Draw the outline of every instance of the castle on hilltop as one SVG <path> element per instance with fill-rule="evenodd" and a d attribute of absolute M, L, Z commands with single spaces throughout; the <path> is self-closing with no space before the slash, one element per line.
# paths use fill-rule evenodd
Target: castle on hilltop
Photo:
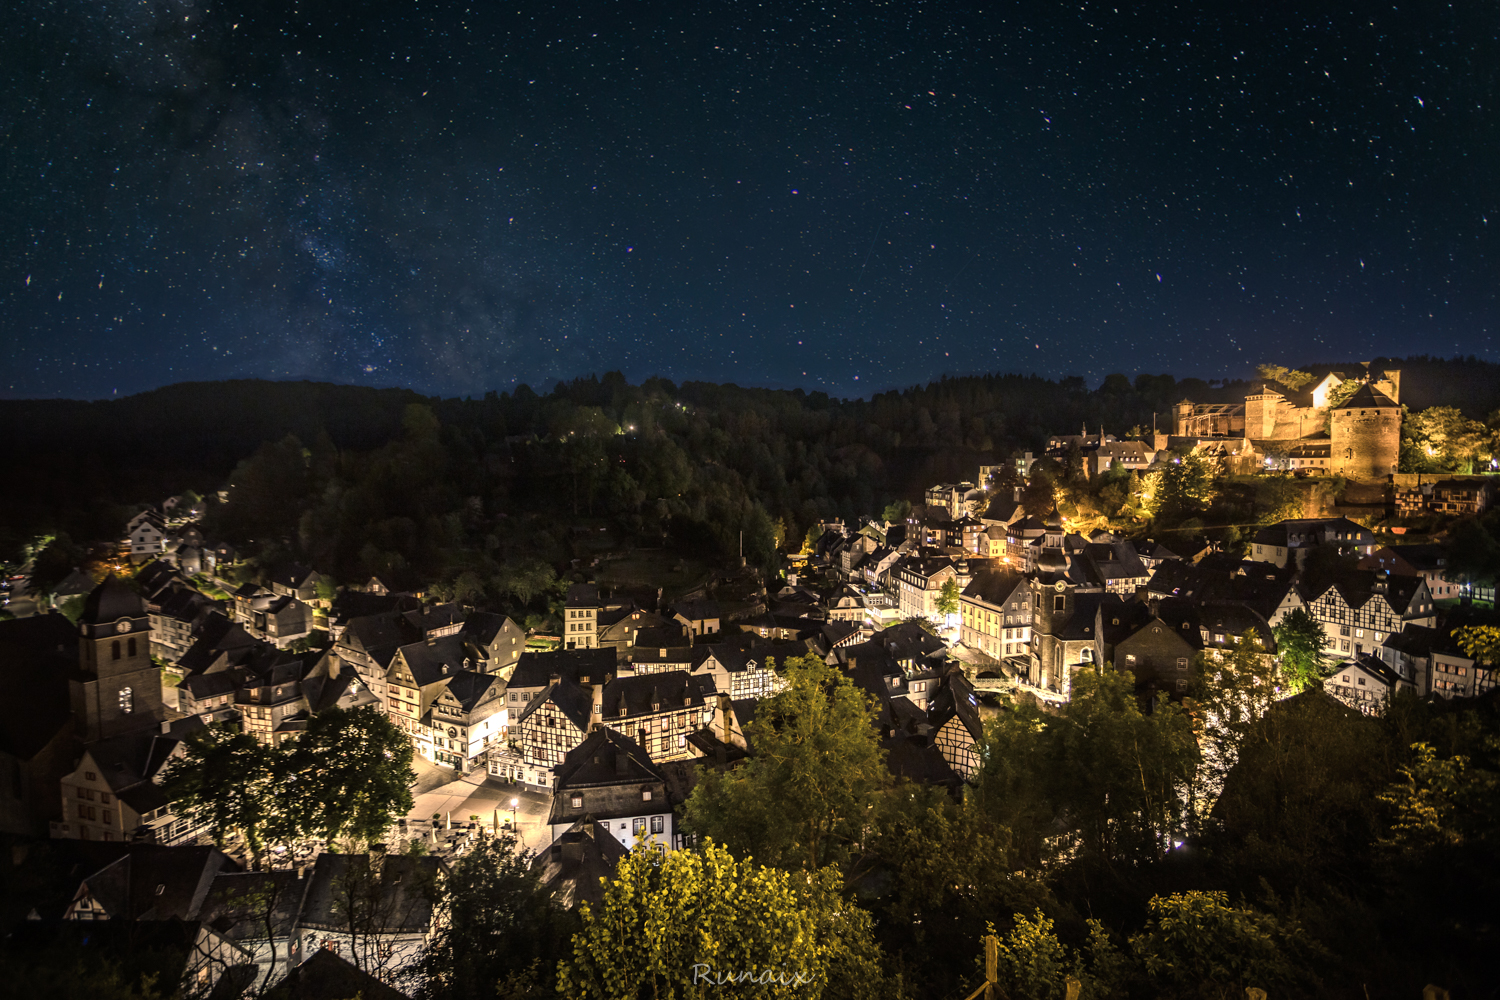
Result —
<path fill-rule="evenodd" d="M 1328 371 L 1297 390 L 1270 379 L 1254 382 L 1240 402 L 1196 403 L 1185 399 L 1174 407 L 1174 436 L 1210 443 L 1247 442 L 1252 451 L 1294 469 L 1308 469 L 1361 481 L 1381 480 L 1398 470 L 1402 409 L 1400 405 L 1400 370 L 1377 370 L 1367 361 L 1357 372 Z M 1350 382 L 1359 383 L 1350 394 Z"/>

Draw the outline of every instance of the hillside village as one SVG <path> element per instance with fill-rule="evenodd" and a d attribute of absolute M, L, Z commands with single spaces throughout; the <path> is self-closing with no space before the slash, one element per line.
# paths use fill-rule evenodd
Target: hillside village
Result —
<path fill-rule="evenodd" d="M 410 900 L 363 945 L 336 929 L 329 888 L 347 866 L 446 866 L 485 834 L 523 837 L 540 878 L 567 906 L 592 898 L 623 855 L 643 845 L 668 854 L 696 843 L 682 808 L 704 771 L 730 772 L 755 752 L 747 732 L 761 706 L 786 688 L 785 664 L 816 659 L 863 692 L 889 774 L 960 800 L 978 779 L 987 723 L 1023 704 L 1051 713 L 1069 704 L 1079 670 L 1129 671 L 1140 706 L 1194 706 L 1194 682 L 1208 665 L 1249 648 L 1280 664 L 1286 642 L 1315 650 L 1319 688 L 1358 714 L 1379 715 L 1399 696 L 1442 702 L 1482 699 L 1495 691 L 1497 664 L 1464 644 L 1462 628 L 1494 622 L 1494 579 L 1451 564 L 1453 529 L 1494 511 L 1496 475 L 1400 473 L 1400 372 L 1365 372 L 1296 386 L 1264 380 L 1237 403 L 1178 403 L 1171 430 L 1121 440 L 1100 429 L 1050 437 L 1042 453 L 1025 452 L 857 518 L 821 518 L 783 545 L 772 568 L 703 554 L 709 571 L 677 588 L 610 579 L 611 551 L 560 567 L 545 616 L 506 610 L 446 582 L 390 572 L 340 579 L 333 567 L 255 559 L 205 524 L 202 497 L 178 496 L 132 515 L 108 555 L 37 595 L 37 614 L 0 622 L 0 648 L 14 695 L 6 701 L 0 829 L 70 844 L 79 889 L 58 918 L 195 921 L 194 973 L 213 979 L 246 962 L 281 977 L 321 950 L 376 948 L 376 977 L 393 981 L 436 930 L 435 910 Z M 391 826 L 386 842 L 352 854 L 317 848 L 264 862 L 164 796 L 160 782 L 191 732 L 226 725 L 272 747 L 296 741 L 320 715 L 337 710 L 381 713 L 409 741 L 418 765 L 417 806 Z M 236 920 L 211 920 L 229 888 L 252 877 L 282 879 L 288 900 L 280 947 L 257 951 Z M 1245 522 L 1215 532 L 1200 520 L 1155 518 L 1170 501 L 1206 513 L 1231 496 L 1247 496 Z"/>

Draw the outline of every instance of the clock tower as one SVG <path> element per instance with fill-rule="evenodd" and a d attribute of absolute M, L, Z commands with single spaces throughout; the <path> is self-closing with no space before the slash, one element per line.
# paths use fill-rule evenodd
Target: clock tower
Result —
<path fill-rule="evenodd" d="M 162 701 L 160 671 L 150 657 L 150 625 L 144 603 L 126 584 L 112 574 L 89 594 L 79 621 L 79 673 L 69 682 L 75 731 L 84 743 L 158 728 L 166 713 Z"/>

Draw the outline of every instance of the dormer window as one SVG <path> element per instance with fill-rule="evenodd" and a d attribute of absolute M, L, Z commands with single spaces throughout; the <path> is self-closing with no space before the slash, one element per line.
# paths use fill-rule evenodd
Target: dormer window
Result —
<path fill-rule="evenodd" d="M 582 808 L 583 802 L 583 797 L 579 794 L 575 794 L 570 797 L 570 807 L 574 809 L 578 809 Z"/>
<path fill-rule="evenodd" d="M 642 789 L 642 802 L 648 802 L 652 801 L 652 789 Z"/>

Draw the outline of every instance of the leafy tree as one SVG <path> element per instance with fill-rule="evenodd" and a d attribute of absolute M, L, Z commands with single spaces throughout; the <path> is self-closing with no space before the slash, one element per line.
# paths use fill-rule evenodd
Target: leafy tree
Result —
<path fill-rule="evenodd" d="M 900 523 L 904 521 L 910 512 L 912 507 L 910 501 L 902 499 L 894 502 L 886 506 L 883 513 L 884 520 L 888 523 Z"/>
<path fill-rule="evenodd" d="M 961 591 L 956 580 L 951 577 L 944 582 L 935 601 L 935 607 L 939 614 L 946 616 L 959 613 Z"/>
<path fill-rule="evenodd" d="M 1078 982 L 1078 1000 L 1100 1000 L 1121 994 L 1129 969 L 1129 961 L 1115 946 L 1103 924 L 1090 918 L 1086 923 L 1090 938 L 1081 953 L 1062 943 L 1055 934 L 1053 922 L 1037 907 L 1032 918 L 1017 912 L 1011 932 L 999 939 L 997 951 L 997 971 L 1002 995 L 1013 1000 L 1064 1000 L 1069 980 Z M 991 923 L 986 928 L 991 935 L 996 933 Z"/>
<path fill-rule="evenodd" d="M 1260 378 L 1280 383 L 1295 392 L 1313 380 L 1314 376 L 1310 373 L 1272 364 L 1259 364 L 1257 368 L 1257 373 Z"/>
<path fill-rule="evenodd" d="M 276 826 L 274 760 L 279 752 L 247 733 L 220 722 L 189 733 L 182 742 L 182 755 L 169 764 L 163 778 L 163 791 L 177 810 L 206 825 L 215 843 L 224 844 L 240 837 L 258 861 L 267 846 L 268 831 Z"/>
<path fill-rule="evenodd" d="M 1255 888 L 1262 877 L 1281 892 L 1325 884 L 1330 877 L 1361 879 L 1369 847 L 1380 829 L 1380 809 L 1375 797 L 1395 776 L 1395 765 L 1380 722 L 1352 709 L 1320 690 L 1314 689 L 1273 704 L 1235 739 L 1234 757 L 1199 839 L 1242 887 Z"/>
<path fill-rule="evenodd" d="M 1458 628 L 1453 634 L 1454 638 L 1467 655 L 1473 658 L 1478 662 L 1492 667 L 1500 667 L 1500 627 L 1492 625 L 1480 625 Z"/>
<path fill-rule="evenodd" d="M 849 844 L 862 836 L 867 807 L 888 776 L 875 728 L 872 701 L 845 676 L 814 657 L 787 659 L 782 667 L 788 686 L 775 696 L 761 701 L 745 733 L 753 754 L 747 763 L 725 774 L 707 770 L 684 806 L 684 819 L 690 830 L 725 844 L 741 856 L 753 856 L 766 863 L 816 869 L 840 857 Z"/>
<path fill-rule="evenodd" d="M 1195 770 L 1198 752 L 1189 717 L 1173 703 L 1160 703 L 1150 715 L 1141 711 L 1131 673 L 1081 667 L 1072 674 L 1072 698 L 1055 714 L 1022 704 L 986 726 L 977 791 L 980 804 L 998 824 L 1012 830 L 1022 864 L 1040 865 L 1056 847 L 1055 837 L 1065 829 L 1088 854 L 1108 864 L 1158 858 L 1181 833 L 1187 804 L 1182 795 Z"/>
<path fill-rule="evenodd" d="M 678 850 L 664 857 L 642 846 L 621 861 L 599 907 L 580 904 L 582 928 L 574 937 L 572 958 L 559 964 L 558 991 L 568 996 L 608 1000 L 707 997 L 723 992 L 721 977 L 735 976 L 735 994 L 748 997 L 876 995 L 882 981 L 868 913 L 841 898 L 842 876 L 834 868 L 792 873 L 738 859 L 712 841 L 698 851 Z"/>
<path fill-rule="evenodd" d="M 1310 687 L 1319 686 L 1326 673 L 1327 660 L 1324 651 L 1329 642 L 1326 632 L 1318 621 L 1302 606 L 1287 613 L 1273 631 L 1281 664 L 1280 679 L 1288 694 L 1295 694 Z"/>
<path fill-rule="evenodd" d="M 1157 516 L 1175 520 L 1189 517 L 1208 508 L 1219 495 L 1215 481 L 1216 469 L 1213 461 L 1200 455 L 1190 454 L 1171 460 L 1159 471 L 1155 489 L 1155 503 Z"/>
<path fill-rule="evenodd" d="M 513 836 L 482 837 L 466 854 L 455 859 L 436 884 L 435 902 L 439 912 L 438 931 L 417 964 L 413 995 L 434 1000 L 493 1000 L 516 993 L 521 983 L 512 983 L 510 993 L 497 992 L 497 985 L 518 970 L 534 969 L 527 985 L 538 996 L 551 994 L 548 974 L 565 954 L 572 918 L 553 903 L 532 868 L 533 853 L 518 847 Z"/>
<path fill-rule="evenodd" d="M 39 594 L 49 593 L 86 560 L 86 552 L 64 532 L 47 539 L 45 544 L 35 553 L 31 575 L 31 588 Z"/>
<path fill-rule="evenodd" d="M 410 740 L 386 715 L 369 706 L 351 710 L 332 709 L 312 717 L 304 734 L 290 744 L 290 755 L 295 762 L 289 782 L 297 785 L 304 800 L 318 804 L 309 819 L 310 829 L 329 843 L 342 838 L 361 844 L 381 841 L 397 815 L 405 815 L 414 806 L 410 789 L 416 777 L 411 766 L 414 752 Z"/>
<path fill-rule="evenodd" d="M 1458 408 L 1450 406 L 1438 406 L 1407 414 L 1402 426 L 1403 445 L 1410 446 L 1410 461 L 1415 467 L 1409 471 L 1424 471 L 1470 473 L 1487 463 L 1494 451 L 1490 429 L 1481 421 L 1469 419 Z"/>
<path fill-rule="evenodd" d="M 901 784 L 876 806 L 873 836 L 850 877 L 851 883 L 884 887 L 870 903 L 878 918 L 877 929 L 883 950 L 933 995 L 945 995 L 958 987 L 967 956 L 972 952 L 974 931 L 995 913 L 1034 909 L 1049 897 L 1042 881 L 1017 870 L 1021 864 L 1010 849 L 1010 833 L 972 803 L 956 803 L 939 788 Z"/>
<path fill-rule="evenodd" d="M 1195 805 L 1201 811 L 1211 806 L 1227 775 L 1237 762 L 1243 744 L 1280 695 L 1277 673 L 1274 665 L 1252 628 L 1227 656 L 1205 651 L 1194 657 L 1192 691 L 1201 724 L 1203 762 L 1194 791 L 1203 799 Z"/>
<path fill-rule="evenodd" d="M 1415 760 L 1399 769 L 1403 780 L 1390 785 L 1377 798 L 1390 808 L 1393 815 L 1389 831 L 1380 841 L 1382 846 L 1395 851 L 1420 852 L 1435 846 L 1458 844 L 1463 838 L 1455 825 L 1456 801 L 1464 783 L 1466 759 L 1460 756 L 1439 760 L 1432 746 L 1420 742 L 1412 745 Z"/>
<path fill-rule="evenodd" d="M 1467 582 L 1494 585 L 1500 582 L 1500 508 L 1477 517 L 1461 520 L 1452 526 L 1445 548 L 1450 573 Z"/>
<path fill-rule="evenodd" d="M 1197 891 L 1152 897 L 1149 904 L 1151 916 L 1143 932 L 1131 938 L 1131 949 L 1157 990 L 1153 995 L 1186 1000 L 1241 1000 L 1249 986 L 1265 990 L 1272 996 L 1296 995 L 1305 990 L 1316 990 L 1320 984 L 1309 966 L 1322 949 L 1309 940 L 1297 922 L 1246 909 L 1230 907 L 1226 893 Z"/>
<path fill-rule="evenodd" d="M 1021 495 L 1021 504 L 1027 515 L 1035 517 L 1044 517 L 1056 507 L 1057 498 L 1053 478 L 1046 472 L 1034 468 Z"/>

